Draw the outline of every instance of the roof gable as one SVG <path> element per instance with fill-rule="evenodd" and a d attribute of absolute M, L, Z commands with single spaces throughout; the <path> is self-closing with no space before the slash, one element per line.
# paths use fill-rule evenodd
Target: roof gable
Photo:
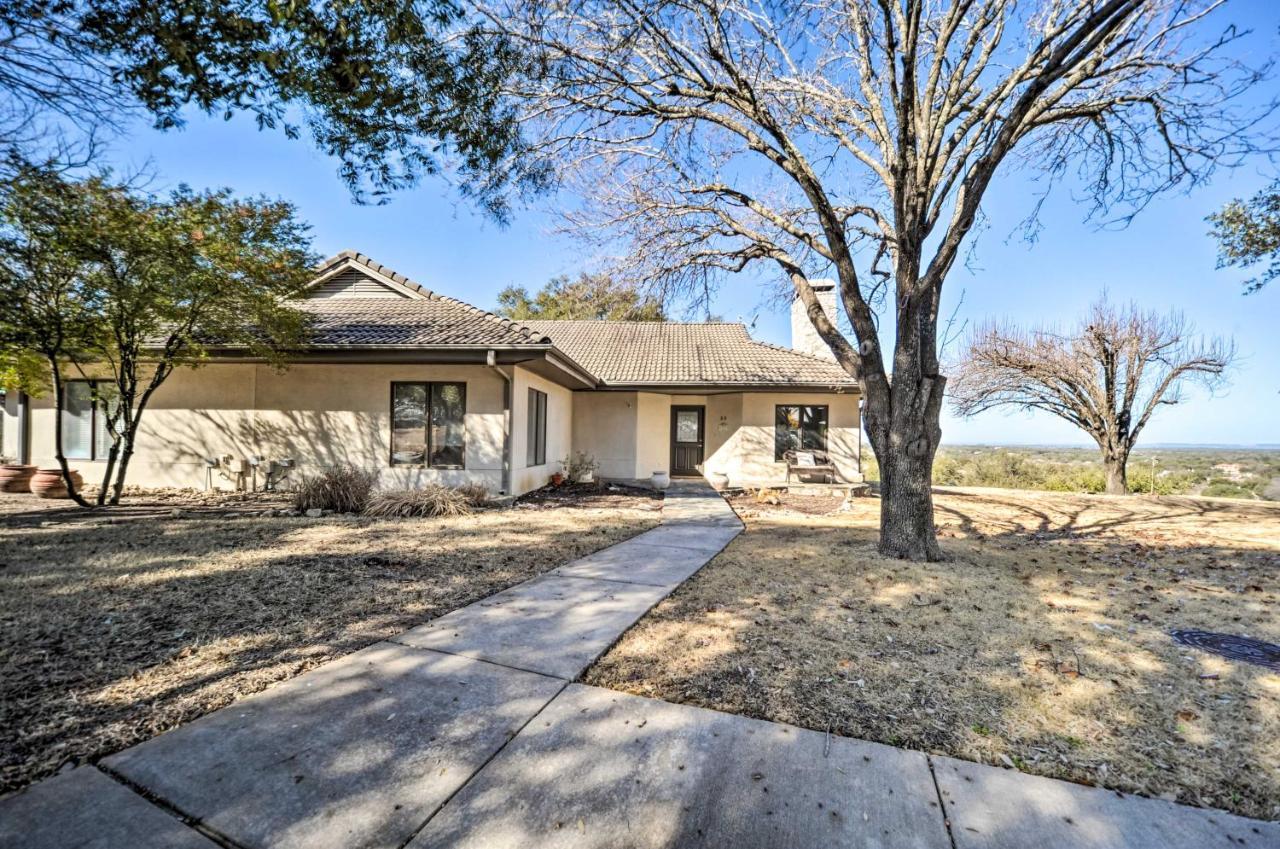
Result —
<path fill-rule="evenodd" d="M 546 338 L 522 324 L 478 308 L 457 299 L 438 294 L 362 254 L 346 250 L 322 263 L 300 307 L 311 315 L 312 347 L 414 347 L 512 345 L 546 345 Z"/>

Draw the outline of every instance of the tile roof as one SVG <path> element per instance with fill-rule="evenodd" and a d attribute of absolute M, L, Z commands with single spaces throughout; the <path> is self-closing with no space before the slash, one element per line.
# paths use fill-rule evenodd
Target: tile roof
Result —
<path fill-rule="evenodd" d="M 347 250 L 321 263 L 318 281 L 353 268 L 399 285 L 406 297 L 315 297 L 298 303 L 312 317 L 313 347 L 487 346 L 545 346 L 549 343 L 605 385 L 702 386 L 792 385 L 816 388 L 851 387 L 857 384 L 834 362 L 751 339 L 744 324 L 720 322 L 696 323 L 595 321 L 513 321 L 433 291 L 357 252 Z"/>
<path fill-rule="evenodd" d="M 491 345 L 539 345 L 547 343 L 545 337 L 522 324 L 475 307 L 460 300 L 436 293 L 362 254 L 350 250 L 339 253 L 319 266 L 320 275 L 343 266 L 368 271 L 389 279 L 414 293 L 416 297 L 392 299 L 363 298 L 311 299 L 300 302 L 299 307 L 312 315 L 312 346 Z"/>
<path fill-rule="evenodd" d="M 546 338 L 517 323 L 497 317 L 455 301 L 437 298 L 411 299 L 350 298 L 302 301 L 297 306 L 311 316 L 312 346 L 372 347 L 389 346 L 488 345 L 546 345 Z"/>
<path fill-rule="evenodd" d="M 856 385 L 854 380 L 837 363 L 788 349 L 752 340 L 745 326 L 739 323 L 695 323 L 576 320 L 531 320 L 524 323 L 534 331 L 549 336 L 553 345 L 607 385 L 749 385 L 790 384 L 827 387 Z"/>

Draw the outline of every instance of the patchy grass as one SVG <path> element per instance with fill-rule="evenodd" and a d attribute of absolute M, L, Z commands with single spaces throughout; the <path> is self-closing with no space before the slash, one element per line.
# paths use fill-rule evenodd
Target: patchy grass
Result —
<path fill-rule="evenodd" d="M 208 516 L 128 518 L 128 511 L 89 516 L 33 508 L 31 496 L 2 496 L 0 531 L 0 792 L 16 789 L 58 770 L 132 745 L 340 655 L 385 638 L 652 526 L 659 514 L 623 505 L 582 510 L 482 511 L 470 516 L 427 520 L 319 519 Z"/>
<path fill-rule="evenodd" d="M 937 517 L 949 563 L 915 564 L 881 558 L 875 551 L 879 501 L 857 499 L 849 512 L 814 516 L 738 498 L 748 529 L 728 549 L 645 618 L 585 675 L 589 683 L 1032 772 L 1261 817 L 1280 818 L 1280 674 L 1174 644 L 1166 632 L 1174 628 L 1200 628 L 1280 642 L 1280 507 L 1262 504 L 969 490 L 938 494 Z"/>

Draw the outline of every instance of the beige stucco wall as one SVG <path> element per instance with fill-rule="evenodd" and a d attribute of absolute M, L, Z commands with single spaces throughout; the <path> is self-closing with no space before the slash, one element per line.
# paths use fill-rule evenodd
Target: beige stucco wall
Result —
<path fill-rule="evenodd" d="M 601 477 L 647 480 L 655 470 L 670 470 L 670 412 L 672 405 L 701 405 L 705 407 L 704 473 L 720 472 L 729 476 L 731 485 L 783 481 L 786 473 L 785 464 L 773 462 L 775 407 L 780 404 L 826 404 L 829 408 L 828 450 L 845 481 L 859 481 L 857 458 L 860 422 L 857 394 L 826 393 L 728 393 L 704 395 L 678 395 L 638 392 L 579 392 L 574 394 L 573 441 L 576 450 L 584 450 L 598 458 Z"/>
<path fill-rule="evenodd" d="M 638 419 L 637 406 L 637 392 L 605 392 L 583 391 L 574 394 L 572 433 L 572 443 L 575 451 L 580 450 L 592 455 L 599 465 L 597 473 L 600 477 L 616 479 L 631 479 L 635 477 L 637 454 L 636 432 Z"/>
<path fill-rule="evenodd" d="M 562 462 L 571 454 L 574 400 L 574 393 L 523 368 L 514 367 L 513 438 L 513 462 L 512 479 L 515 492 L 522 493 L 546 485 L 552 473 L 562 470 Z M 529 388 L 547 393 L 547 414 L 545 464 L 528 466 L 528 432 Z"/>
<path fill-rule="evenodd" d="M 844 480 L 852 482 L 861 480 L 857 460 L 860 424 L 857 394 L 813 393 L 744 393 L 739 396 L 741 407 L 736 412 L 730 403 L 717 407 L 714 417 L 710 403 L 707 410 L 708 435 L 720 429 L 720 415 L 727 416 L 723 442 L 713 448 L 708 445 L 705 469 L 707 473 L 718 472 L 728 475 L 731 485 L 783 481 L 786 475 L 785 463 L 774 463 L 775 406 L 785 404 L 828 405 L 828 452 Z"/>
<path fill-rule="evenodd" d="M 453 485 L 476 481 L 496 492 L 501 486 L 504 415 L 502 378 L 486 367 L 458 365 L 295 365 L 283 372 L 252 364 L 212 364 L 196 370 L 179 370 L 159 389 L 146 412 L 128 480 L 133 485 L 203 487 L 206 481 L 205 457 L 230 454 L 238 458 L 258 455 L 268 459 L 293 458 L 298 464 L 294 478 L 330 466 L 346 463 L 378 471 L 381 487 L 412 487 L 429 481 Z M 466 437 L 465 470 L 442 470 L 390 465 L 390 394 L 392 381 L 458 381 L 466 384 Z M 34 461 L 41 466 L 53 463 L 53 412 L 50 398 L 32 400 L 32 449 Z M 96 481 L 101 473 L 101 462 L 74 460 L 88 481 Z M 215 472 L 214 485 L 228 486 Z"/>

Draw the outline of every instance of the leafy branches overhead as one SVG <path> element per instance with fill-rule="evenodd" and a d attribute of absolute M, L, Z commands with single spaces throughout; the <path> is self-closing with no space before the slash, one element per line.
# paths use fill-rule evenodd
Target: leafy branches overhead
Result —
<path fill-rule="evenodd" d="M 538 319 L 600 319 L 638 321 L 664 321 L 666 317 L 661 302 L 655 298 L 643 295 L 636 287 L 619 282 L 606 275 L 595 275 L 583 273 L 575 281 L 565 276 L 553 278 L 531 298 L 526 288 L 511 286 L 501 291 L 498 296 L 498 313 L 515 320 Z"/>
<path fill-rule="evenodd" d="M 1260 191 L 1247 201 L 1235 199 L 1208 219 L 1213 225 L 1212 234 L 1219 242 L 1218 268 L 1230 266 L 1250 268 L 1264 261 L 1269 262 L 1265 270 L 1245 283 L 1245 293 L 1257 292 L 1280 275 L 1280 181 L 1276 181 L 1268 188 Z"/>
<path fill-rule="evenodd" d="M 1211 389 L 1221 385 L 1235 353 L 1233 344 L 1220 339 L 1201 339 L 1180 314 L 1142 313 L 1133 305 L 1118 310 L 1104 299 L 1093 305 L 1086 319 L 1069 332 L 1040 328 L 1028 330 L 993 322 L 973 331 L 950 388 L 951 401 L 959 414 L 969 416 L 1002 406 L 1045 411 L 1065 420 L 1088 433 L 1101 449 L 1110 492 L 1126 493 L 1125 462 L 1138 437 L 1159 408 L 1180 404 L 1186 384 L 1196 381 Z"/>
<path fill-rule="evenodd" d="M 305 227 L 295 219 L 292 205 L 278 201 L 234 198 L 228 191 L 197 192 L 183 186 L 166 197 L 146 195 L 104 176 L 74 182 L 49 169 L 24 168 L 2 186 L 0 205 L 0 356 L 15 363 L 39 356 L 47 368 L 60 419 L 67 378 L 92 376 L 108 387 L 95 400 L 112 439 L 98 501 L 118 501 L 143 414 L 154 393 L 178 367 L 200 365 L 212 347 L 234 347 L 279 363 L 306 335 L 305 316 L 291 304 L 310 278 L 313 262 Z M 60 427 L 55 438 L 56 453 L 65 470 Z"/>
<path fill-rule="evenodd" d="M 279 128 L 293 138 L 307 130 L 318 147 L 339 160 L 341 174 L 359 199 L 376 198 L 416 183 L 423 175 L 453 174 L 463 192 L 500 219 L 507 213 L 508 191 L 536 191 L 544 184 L 541 173 L 523 163 L 521 138 L 508 107 L 499 98 L 501 82 L 522 63 L 508 43 L 469 27 L 462 4 L 451 0 L 354 0 L 342 3 L 263 0 L 0 0 L 0 142 L 19 148 L 29 160 L 46 158 L 36 147 L 44 132 L 63 118 L 90 133 L 130 108 L 147 110 L 161 129 L 180 126 L 186 106 L 229 118 L 240 111 L 253 115 L 261 128 Z"/>

